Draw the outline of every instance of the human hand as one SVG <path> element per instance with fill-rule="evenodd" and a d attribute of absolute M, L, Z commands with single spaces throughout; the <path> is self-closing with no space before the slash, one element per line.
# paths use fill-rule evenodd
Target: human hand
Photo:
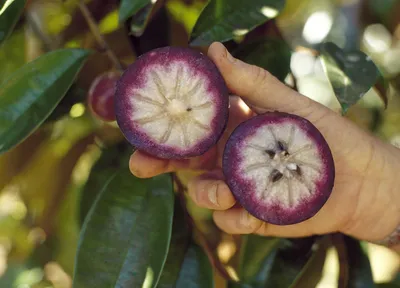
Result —
<path fill-rule="evenodd" d="M 369 241 L 379 241 L 394 231 L 400 221 L 400 207 L 397 190 L 399 180 L 396 175 L 400 167 L 400 153 L 398 149 L 382 141 L 360 128 L 339 114 L 289 88 L 263 69 L 245 63 L 232 57 L 221 43 L 214 43 L 209 48 L 208 55 L 221 72 L 231 93 L 238 95 L 250 106 L 251 110 L 244 108 L 239 97 L 231 97 L 230 116 L 226 131 L 216 146 L 202 156 L 184 160 L 171 160 L 159 159 L 137 150 L 130 158 L 130 170 L 136 177 L 147 178 L 160 174 L 184 169 L 207 170 L 204 174 L 191 180 L 188 186 L 190 196 L 197 205 L 215 210 L 213 216 L 215 223 L 225 232 L 233 234 L 245 234 L 254 233 L 268 236 L 291 237 L 299 237 L 336 232 L 341 232 L 357 238 Z M 319 212 L 313 217 L 303 222 L 294 225 L 280 226 L 263 222 L 253 217 L 237 204 L 224 180 L 221 167 L 222 155 L 226 141 L 237 125 L 258 113 L 263 113 L 272 109 L 293 114 L 306 118 L 316 126 L 324 136 L 332 151 L 336 170 L 335 184 L 331 196 Z"/>

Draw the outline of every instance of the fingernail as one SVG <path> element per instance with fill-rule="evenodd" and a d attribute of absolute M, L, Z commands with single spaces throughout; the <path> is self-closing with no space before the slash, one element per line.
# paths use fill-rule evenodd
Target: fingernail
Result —
<path fill-rule="evenodd" d="M 242 227 L 251 228 L 257 223 L 258 219 L 257 219 L 249 214 L 247 211 L 243 211 L 239 220 L 240 224 Z"/>
<path fill-rule="evenodd" d="M 212 203 L 216 206 L 220 206 L 219 205 L 217 197 L 217 192 L 218 184 L 212 184 L 210 189 L 208 191 L 208 197 L 211 203 Z"/>

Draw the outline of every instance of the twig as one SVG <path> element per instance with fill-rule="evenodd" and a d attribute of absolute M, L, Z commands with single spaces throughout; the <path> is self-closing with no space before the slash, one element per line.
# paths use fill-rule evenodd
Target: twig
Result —
<path fill-rule="evenodd" d="M 45 50 L 47 51 L 51 51 L 57 49 L 58 47 L 57 43 L 54 42 L 52 38 L 51 40 L 50 37 L 43 32 L 32 15 L 31 14 L 30 16 L 31 12 L 28 12 L 26 16 L 27 24 L 28 22 L 28 27 L 30 27 L 32 31 L 42 42 Z"/>
<path fill-rule="evenodd" d="M 346 246 L 344 242 L 343 235 L 339 233 L 335 234 L 331 234 L 333 246 L 335 247 L 338 255 L 339 263 L 339 271 L 338 288 L 346 288 L 348 283 L 349 275 L 349 270 L 348 255 Z"/>
<path fill-rule="evenodd" d="M 182 183 L 175 173 L 173 173 L 172 176 L 177 186 L 177 193 L 186 216 L 188 225 L 195 231 L 199 238 L 199 242 L 200 242 L 212 265 L 218 270 L 222 277 L 228 280 L 233 280 L 229 274 L 224 266 L 215 254 L 207 238 L 201 230 L 196 227 L 194 219 L 192 218 L 187 209 L 186 204 L 185 194 L 185 189 Z"/>
<path fill-rule="evenodd" d="M 101 49 L 105 51 L 110 59 L 113 63 L 116 68 L 121 71 L 124 70 L 123 66 L 116 55 L 112 50 L 101 34 L 99 29 L 93 16 L 87 7 L 83 0 L 81 0 L 78 5 L 80 10 L 87 22 L 90 29 L 98 44 L 100 45 Z"/>

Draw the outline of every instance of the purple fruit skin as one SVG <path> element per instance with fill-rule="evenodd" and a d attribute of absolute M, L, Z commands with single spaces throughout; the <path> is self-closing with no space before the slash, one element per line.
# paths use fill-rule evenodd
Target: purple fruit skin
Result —
<path fill-rule="evenodd" d="M 229 113 L 229 91 L 221 74 L 213 62 L 205 55 L 189 48 L 175 47 L 161 47 L 153 50 L 142 55 L 131 65 L 127 69 L 117 83 L 117 87 L 115 97 L 115 105 L 116 119 L 119 126 L 126 139 L 134 146 L 138 149 L 160 158 L 169 159 L 180 159 L 198 156 L 203 154 L 219 140 L 226 127 Z M 193 70 L 209 80 L 209 85 L 206 91 L 213 95 L 213 99 L 217 103 L 216 108 L 216 113 L 211 125 L 212 132 L 210 136 L 199 143 L 189 150 L 184 151 L 165 145 L 161 145 L 155 142 L 143 132 L 139 126 L 131 121 L 129 117 L 133 108 L 129 101 L 129 91 L 133 88 L 139 88 L 145 86 L 145 71 L 153 65 L 165 65 L 176 60 L 180 61 L 184 60 Z"/>
<path fill-rule="evenodd" d="M 298 116 L 282 112 L 275 111 L 259 115 L 241 124 L 235 129 L 227 143 L 224 151 L 223 160 L 223 170 L 226 181 L 230 189 L 237 200 L 250 214 L 259 219 L 266 222 L 277 225 L 289 225 L 301 222 L 310 218 L 315 215 L 326 202 L 330 196 L 334 185 L 335 171 L 334 161 L 329 147 L 319 130 L 307 120 Z M 242 160 L 239 153 L 242 146 L 247 144 L 246 139 L 255 133 L 257 128 L 268 123 L 281 123 L 289 121 L 300 125 L 305 133 L 317 144 L 319 152 L 323 161 L 326 173 L 322 179 L 317 183 L 318 191 L 313 198 L 308 200 L 296 207 L 292 209 L 281 207 L 278 203 L 274 205 L 265 205 L 258 200 L 253 193 L 248 193 L 248 191 L 254 191 L 254 184 L 250 181 L 244 179 L 238 170 L 239 165 Z"/>

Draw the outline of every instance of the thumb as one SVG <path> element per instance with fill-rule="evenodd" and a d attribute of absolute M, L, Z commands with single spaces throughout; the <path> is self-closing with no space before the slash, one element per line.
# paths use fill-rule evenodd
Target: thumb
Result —
<path fill-rule="evenodd" d="M 313 110 L 323 109 L 324 110 L 328 108 L 295 91 L 281 82 L 266 70 L 256 66 L 247 64 L 240 60 L 233 57 L 222 44 L 218 42 L 214 42 L 209 48 L 208 55 L 218 68 L 223 76 L 230 91 L 234 94 L 238 95 L 258 113 L 262 113 L 268 110 L 278 110 L 282 112 L 293 113 L 303 117 L 311 115 Z"/>

